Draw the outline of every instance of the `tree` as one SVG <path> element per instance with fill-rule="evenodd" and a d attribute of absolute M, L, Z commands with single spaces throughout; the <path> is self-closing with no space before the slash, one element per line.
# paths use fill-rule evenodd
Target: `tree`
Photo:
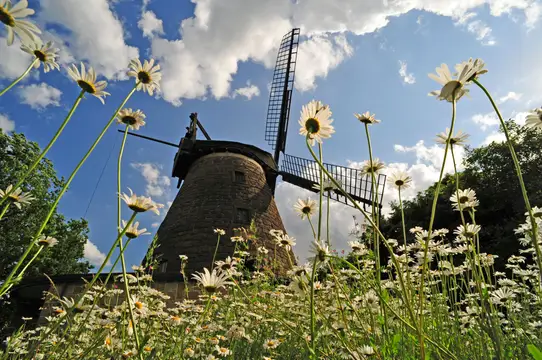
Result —
<path fill-rule="evenodd" d="M 504 271 L 504 263 L 509 256 L 518 252 L 519 246 L 514 230 L 519 224 L 524 222 L 526 209 L 513 163 L 507 144 L 494 142 L 488 145 L 473 149 L 468 149 L 464 162 L 465 167 L 459 178 L 460 189 L 471 188 L 475 190 L 480 204 L 476 212 L 476 222 L 482 226 L 480 237 L 481 251 L 500 256 L 496 261 L 496 269 Z M 542 189 L 540 180 L 542 172 L 542 131 L 522 127 L 510 120 L 507 125 L 515 147 L 529 198 L 532 206 L 542 206 Z M 455 178 L 447 175 L 443 180 L 437 207 L 434 228 L 447 228 L 451 231 L 461 223 L 459 213 L 452 210 L 449 198 L 455 191 Z M 416 226 L 428 227 L 435 185 L 420 193 L 413 200 L 403 202 L 407 229 Z M 382 228 L 385 235 L 392 238 L 402 239 L 401 214 L 397 203 L 393 203 L 390 217 L 383 222 Z M 413 237 L 407 233 L 411 242 Z"/>
<path fill-rule="evenodd" d="M 35 200 L 20 210 L 12 205 L 0 223 L 0 280 L 5 279 L 32 239 L 45 217 L 63 184 L 63 179 L 58 178 L 51 162 L 44 158 L 40 163 L 33 174 L 27 178 L 22 186 L 23 191 L 30 191 Z M 66 220 L 63 215 L 55 211 L 43 234 L 55 237 L 58 241 L 57 245 L 42 252 L 23 275 L 28 276 L 34 276 L 43 274 L 52 275 L 68 273 L 87 273 L 91 267 L 89 263 L 82 260 L 84 252 L 84 246 L 88 237 L 88 224 L 85 219 L 75 220 Z M 29 141 L 21 134 L 14 133 L 10 136 L 0 131 L 0 188 L 4 189 L 11 184 L 15 184 L 31 164 L 41 151 L 37 143 Z"/>

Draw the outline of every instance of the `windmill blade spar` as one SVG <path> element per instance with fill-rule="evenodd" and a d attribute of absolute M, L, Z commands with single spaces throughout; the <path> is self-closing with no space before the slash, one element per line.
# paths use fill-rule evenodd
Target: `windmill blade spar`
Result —
<path fill-rule="evenodd" d="M 366 174 L 362 174 L 361 170 L 342 166 L 324 163 L 325 168 L 336 180 L 340 181 L 344 190 L 356 201 L 362 203 L 365 210 L 367 205 L 372 206 L 374 190 L 377 195 L 377 204 L 379 208 L 382 207 L 382 201 L 384 190 L 386 176 L 382 174 L 377 175 L 376 182 L 372 188 L 372 177 Z M 282 180 L 311 191 L 318 192 L 318 188 L 320 173 L 319 167 L 316 161 L 285 154 L 283 158 L 280 173 L 282 176 Z M 332 199 L 350 206 L 354 206 L 348 198 L 339 191 L 330 192 L 328 196 Z"/>
<path fill-rule="evenodd" d="M 265 139 L 275 152 L 274 157 L 276 163 L 278 163 L 280 152 L 284 152 L 285 148 L 292 95 L 297 57 L 300 29 L 296 27 L 283 37 L 278 53 L 271 86 L 265 133 Z"/>

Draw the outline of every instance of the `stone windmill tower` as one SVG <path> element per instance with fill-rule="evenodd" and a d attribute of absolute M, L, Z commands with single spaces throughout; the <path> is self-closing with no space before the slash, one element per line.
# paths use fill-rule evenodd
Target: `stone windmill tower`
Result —
<path fill-rule="evenodd" d="M 197 114 L 190 114 L 191 122 L 186 134 L 177 145 L 162 141 L 158 141 L 178 148 L 171 176 L 179 178 L 178 185 L 180 189 L 157 233 L 159 246 L 154 253 L 160 260 L 159 273 L 180 273 L 180 254 L 188 256 L 187 274 L 210 267 L 218 238 L 213 232 L 214 228 L 224 229 L 226 233 L 218 247 L 217 260 L 233 255 L 234 245 L 230 240 L 235 228 L 248 228 L 253 219 L 258 231 L 258 246 L 264 246 L 269 249 L 269 255 L 276 255 L 277 272 L 282 273 L 290 266 L 287 252 L 281 248 L 276 248 L 268 230 L 285 230 L 274 199 L 274 193 L 278 175 L 285 181 L 314 192 L 313 186 L 318 183 L 319 174 L 315 161 L 285 154 L 285 149 L 300 31 L 296 28 L 283 37 L 278 54 L 270 94 L 265 134 L 265 138 L 274 154 L 249 144 L 211 139 L 197 118 Z M 371 181 L 369 177 L 362 177 L 359 170 L 334 165 L 326 164 L 327 169 L 344 184 L 345 188 L 353 198 L 366 206 L 371 204 Z M 382 174 L 378 179 L 379 203 L 382 198 L 385 178 Z M 332 193 L 328 195 L 335 200 L 348 204 L 348 199 L 339 193 Z M 198 127 L 206 139 L 196 139 Z M 282 166 L 278 166 L 280 153 L 283 153 Z M 144 138 L 155 140 L 144 136 L 132 134 Z M 255 253 L 255 247 L 248 252 Z"/>

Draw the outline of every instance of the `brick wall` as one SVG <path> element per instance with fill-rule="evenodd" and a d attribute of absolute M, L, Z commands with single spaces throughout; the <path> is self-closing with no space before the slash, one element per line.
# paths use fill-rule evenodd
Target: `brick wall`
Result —
<path fill-rule="evenodd" d="M 222 237 L 217 256 L 217 261 L 233 255 L 234 245 L 230 240 L 234 228 L 242 227 L 249 228 L 250 220 L 254 217 L 260 238 L 258 242 L 269 249 L 269 256 L 273 256 L 275 248 L 268 230 L 275 229 L 285 230 L 270 188 L 267 183 L 264 171 L 257 162 L 246 156 L 234 153 L 221 152 L 205 155 L 195 161 L 191 167 L 185 180 L 157 233 L 159 246 L 155 253 L 160 254 L 163 261 L 167 261 L 166 272 L 179 272 L 180 268 L 179 254 L 188 255 L 187 275 L 197 271 L 202 271 L 203 267 L 210 267 L 218 236 L 212 232 L 215 227 L 226 230 L 226 236 Z M 277 265 L 281 274 L 289 267 L 288 253 L 279 247 L 277 251 Z M 248 210 L 248 219 L 239 219 L 239 209 Z M 290 258 L 295 261 L 292 252 Z M 256 251 L 254 246 L 250 252 Z"/>

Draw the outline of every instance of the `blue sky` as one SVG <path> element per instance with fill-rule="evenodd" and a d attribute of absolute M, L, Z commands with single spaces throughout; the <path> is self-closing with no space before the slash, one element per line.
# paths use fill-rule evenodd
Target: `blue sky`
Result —
<path fill-rule="evenodd" d="M 392 169 L 405 169 L 414 179 L 414 187 L 405 195 L 412 196 L 435 181 L 443 150 L 434 144 L 434 136 L 448 126 L 451 110 L 449 105 L 426 95 L 439 86 L 426 75 L 443 62 L 451 66 L 470 57 L 483 58 L 490 72 L 481 79 L 498 100 L 504 115 L 522 121 L 525 111 L 542 104 L 542 90 L 539 40 L 542 34 L 538 19 L 542 14 L 541 2 L 526 0 L 366 1 L 344 0 L 339 3 L 320 0 L 231 0 L 155 1 L 101 0 L 30 0 L 30 7 L 36 10 L 35 20 L 44 31 L 43 39 L 55 41 L 61 49 L 62 72 L 45 73 L 34 70 L 27 79 L 0 99 L 0 125 L 4 130 L 20 132 L 43 146 L 48 142 L 78 94 L 78 88 L 66 75 L 65 66 L 80 61 L 92 65 L 109 83 L 107 90 L 112 94 L 103 105 L 94 97 L 87 97 L 78 108 L 72 120 L 49 154 L 60 176 L 67 176 L 90 145 L 114 110 L 134 84 L 123 75 L 131 57 L 156 58 L 163 67 L 162 93 L 154 98 L 139 92 L 133 96 L 127 106 L 144 110 L 148 124 L 139 133 L 176 143 L 184 133 L 190 112 L 196 112 L 212 138 L 248 142 L 268 150 L 264 136 L 269 84 L 280 38 L 294 26 L 301 27 L 301 40 L 287 147 L 287 153 L 308 157 L 304 143 L 298 135 L 297 119 L 301 106 L 314 98 L 331 105 L 336 133 L 324 145 L 326 162 L 357 167 L 368 155 L 362 127 L 351 113 L 371 111 L 383 122 L 371 128 L 374 153 Z M 79 173 L 60 205 L 60 211 L 70 218 L 88 217 L 91 231 L 86 256 L 97 264 L 115 238 L 115 176 L 116 162 L 121 136 L 113 126 Z M 128 138 L 123 165 L 123 184 L 164 204 L 174 199 L 177 181 L 169 176 L 176 149 L 134 138 Z M 471 135 L 470 144 L 474 146 L 501 139 L 489 104 L 475 88 L 470 99 L 461 99 L 458 108 L 457 127 Z M 281 182 L 277 189 L 276 200 L 288 231 L 298 239 L 297 255 L 305 257 L 310 238 L 307 225 L 294 217 L 291 208 L 298 197 L 306 195 L 305 191 Z M 0 89 L 24 71 L 30 60 L 15 45 L 8 48 L 1 37 L 0 42 Z M 333 204 L 333 236 L 339 249 L 344 248 L 352 225 L 353 210 L 338 204 Z M 152 236 L 137 239 L 127 251 L 128 264 L 139 264 Z M 144 213 L 138 220 L 153 233 L 162 218 Z M 396 197 L 389 188 L 384 200 L 392 200 Z M 91 196 L 97 185 L 96 193 L 87 212 Z M 104 175 L 98 184 L 98 179 L 105 165 Z"/>

